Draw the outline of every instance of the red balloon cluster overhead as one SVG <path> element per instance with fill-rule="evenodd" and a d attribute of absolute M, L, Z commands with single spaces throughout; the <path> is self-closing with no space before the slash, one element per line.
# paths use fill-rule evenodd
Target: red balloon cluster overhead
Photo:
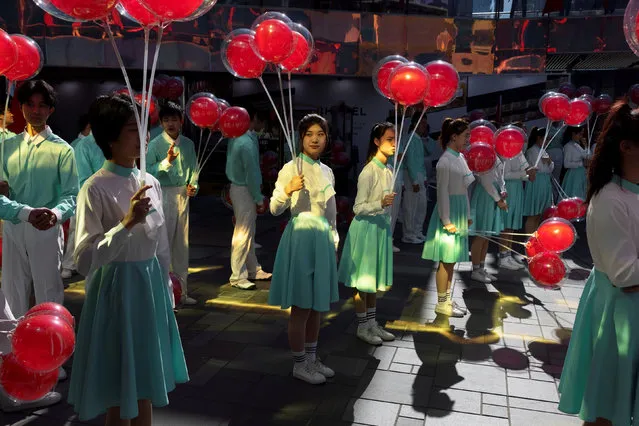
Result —
<path fill-rule="evenodd" d="M 250 125 L 250 117 L 245 108 L 230 106 L 227 101 L 220 99 L 209 93 L 202 92 L 196 94 L 191 97 L 187 104 L 186 111 L 187 116 L 193 124 L 201 129 L 207 129 L 213 131 L 219 130 L 225 138 L 230 138 L 238 137 L 248 132 Z"/>
<path fill-rule="evenodd" d="M 38 44 L 30 38 L 21 34 L 14 34 L 10 35 L 0 28 L 0 76 L 4 75 L 8 80 L 12 82 L 28 80 L 36 76 L 42 68 L 43 64 L 43 54 Z"/>

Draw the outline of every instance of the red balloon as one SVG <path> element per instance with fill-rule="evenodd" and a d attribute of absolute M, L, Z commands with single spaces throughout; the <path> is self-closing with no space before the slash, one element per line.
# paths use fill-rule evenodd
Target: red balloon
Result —
<path fill-rule="evenodd" d="M 478 120 L 483 119 L 486 117 L 486 114 L 482 109 L 472 110 L 469 116 L 469 121 L 473 122 L 474 121 Z"/>
<path fill-rule="evenodd" d="M 311 53 L 311 48 L 307 40 L 303 35 L 294 30 L 293 35 L 295 45 L 292 53 L 280 63 L 282 69 L 289 72 L 297 70 L 305 66 L 309 61 Z"/>
<path fill-rule="evenodd" d="M 563 121 L 570 111 L 570 101 L 567 95 L 550 92 L 541 97 L 539 105 L 540 111 L 551 121 Z"/>
<path fill-rule="evenodd" d="M 557 205 L 558 212 L 558 216 L 564 219 L 571 221 L 580 219 L 584 217 L 586 212 L 586 206 L 583 200 L 577 197 L 572 198 L 564 199 L 560 201 Z"/>
<path fill-rule="evenodd" d="M 246 109 L 239 107 L 228 107 L 222 114 L 219 121 L 219 127 L 224 137 L 233 138 L 241 136 L 249 130 L 250 124 L 250 117 Z"/>
<path fill-rule="evenodd" d="M 407 63 L 406 59 L 395 54 L 394 56 L 388 57 L 378 63 L 373 73 L 373 83 L 376 90 L 383 96 L 389 99 L 393 99 L 389 86 L 389 81 L 391 73 L 398 67 L 403 64 Z"/>
<path fill-rule="evenodd" d="M 565 95 L 569 98 L 571 98 L 575 97 L 576 92 L 576 88 L 573 84 L 569 83 L 564 83 L 559 86 L 558 91 L 558 92 L 563 94 Z"/>
<path fill-rule="evenodd" d="M 509 125 L 498 130 L 494 136 L 494 144 L 497 154 L 504 158 L 510 159 L 521 153 L 526 141 L 526 135 L 522 129 L 513 125 Z"/>
<path fill-rule="evenodd" d="M 75 342 L 75 336 L 73 328 L 63 319 L 57 316 L 44 314 L 21 319 L 14 332 L 12 340 L 13 353 L 18 361 L 26 368 L 35 372 L 44 372 L 59 368 L 73 353 Z"/>
<path fill-rule="evenodd" d="M 255 33 L 252 46 L 259 57 L 268 62 L 278 64 L 287 58 L 291 55 L 295 46 L 296 40 L 292 30 L 287 23 L 277 19 L 266 19 L 258 24 L 254 29 Z"/>
<path fill-rule="evenodd" d="M 588 205 L 580 199 L 581 203 L 579 206 L 579 213 L 578 220 L 584 219 L 587 213 Z"/>
<path fill-rule="evenodd" d="M 152 92 L 153 96 L 157 97 L 158 98 L 164 98 L 166 97 L 167 85 L 167 80 L 163 79 L 155 79 L 153 83 Z"/>
<path fill-rule="evenodd" d="M 430 77 L 423 67 L 415 63 L 409 63 L 398 66 L 391 74 L 389 80 L 389 89 L 393 99 L 400 104 L 406 106 L 417 104 L 423 100 L 429 88 L 429 83 Z"/>
<path fill-rule="evenodd" d="M 184 88 L 183 83 L 181 79 L 177 77 L 173 77 L 168 79 L 166 83 L 166 94 L 168 99 L 172 99 L 174 100 L 180 98 L 184 92 Z"/>
<path fill-rule="evenodd" d="M 612 96 L 605 94 L 600 94 L 592 103 L 592 108 L 595 113 L 599 115 L 607 113 L 610 109 L 612 105 L 613 101 Z"/>
<path fill-rule="evenodd" d="M 216 3 L 216 0 L 136 0 L 159 18 L 162 22 L 166 22 L 191 19 L 197 14 L 198 16 L 207 11 Z"/>
<path fill-rule="evenodd" d="M 39 73 L 43 64 L 43 57 L 42 52 L 38 44 L 30 38 L 20 34 L 13 34 L 9 37 L 15 42 L 17 48 L 18 56 L 17 62 L 8 70 L 4 73 L 6 78 L 11 81 L 19 81 L 31 79 Z"/>
<path fill-rule="evenodd" d="M 338 153 L 333 153 L 331 159 L 331 163 L 338 166 L 344 166 L 348 165 L 350 160 L 348 154 L 344 152 L 336 152 Z"/>
<path fill-rule="evenodd" d="M 262 205 L 258 206 L 256 206 L 256 211 L 257 215 L 262 215 L 266 214 L 269 210 L 269 199 L 266 197 L 264 197 L 264 200 Z M 277 169 L 276 172 L 277 174 Z"/>
<path fill-rule="evenodd" d="M 211 128 L 215 126 L 220 116 L 220 107 L 216 100 L 212 95 L 208 96 L 208 94 L 197 94 L 192 97 L 187 106 L 187 114 L 189 118 L 193 123 L 195 125 L 200 128 Z"/>
<path fill-rule="evenodd" d="M 549 207 L 543 212 L 542 219 L 544 220 L 555 217 L 559 217 L 559 210 L 557 206 L 553 205 Z"/>
<path fill-rule="evenodd" d="M 266 151 L 262 156 L 262 161 L 265 167 L 269 167 L 268 168 L 277 166 L 278 160 L 278 156 L 276 152 L 272 151 Z"/>
<path fill-rule="evenodd" d="M 540 253 L 546 252 L 547 250 L 541 244 L 536 237 L 530 237 L 526 243 L 525 247 L 526 251 L 526 255 L 530 258 L 531 258 Z"/>
<path fill-rule="evenodd" d="M 583 95 L 593 95 L 593 89 L 588 86 L 582 86 L 578 88 L 576 92 L 576 96 L 579 97 Z"/>
<path fill-rule="evenodd" d="M 470 134 L 470 142 L 471 144 L 479 142 L 484 143 L 491 145 L 493 141 L 494 131 L 490 128 L 486 126 L 478 126 L 471 129 Z"/>
<path fill-rule="evenodd" d="M 237 30 L 228 35 L 222 47 L 222 56 L 223 62 L 228 71 L 236 77 L 245 78 L 257 78 L 262 75 L 266 67 L 267 63 L 258 56 L 251 47 L 252 41 L 254 37 L 253 33 L 247 30 Z"/>
<path fill-rule="evenodd" d="M 44 302 L 33 307 L 26 312 L 25 317 L 30 317 L 40 315 L 52 315 L 57 316 L 61 318 L 67 322 L 73 328 L 75 324 L 74 318 L 68 310 L 60 304 L 52 302 Z"/>
<path fill-rule="evenodd" d="M 156 108 L 154 103 L 151 107 L 150 114 L 150 119 L 149 123 L 153 126 L 155 126 L 159 121 L 159 112 L 157 108 Z"/>
<path fill-rule="evenodd" d="M 350 203 L 348 198 L 344 196 L 337 196 L 336 199 L 336 209 L 338 213 L 345 214 L 350 210 Z"/>
<path fill-rule="evenodd" d="M 576 231 L 573 225 L 568 221 L 562 218 L 552 218 L 544 221 L 539 227 L 535 235 L 540 244 L 547 250 L 553 252 L 563 252 L 571 248 L 574 244 L 576 240 Z"/>
<path fill-rule="evenodd" d="M 27 370 L 12 353 L 1 357 L 0 372 L 0 384 L 6 393 L 11 397 L 19 401 L 35 401 L 43 397 L 51 391 L 57 383 L 59 371 L 57 368 L 48 372 L 39 373 Z"/>
<path fill-rule="evenodd" d="M 160 24 L 160 19 L 141 4 L 139 0 L 119 0 L 119 1 L 116 7 L 120 14 L 138 23 L 144 27 L 154 26 Z"/>
<path fill-rule="evenodd" d="M 568 114 L 564 120 L 565 124 L 569 126 L 580 126 L 587 120 L 590 115 L 591 111 L 591 105 L 586 99 L 578 98 L 574 99 L 570 102 L 570 110 Z"/>
<path fill-rule="evenodd" d="M 629 96 L 631 100 L 635 105 L 639 105 L 639 84 L 635 84 L 630 88 L 629 92 Z"/>
<path fill-rule="evenodd" d="M 95 20 L 104 19 L 111 14 L 112 11 L 115 7 L 118 0 L 49 0 L 53 6 L 57 8 L 62 12 L 78 20 Z"/>
<path fill-rule="evenodd" d="M 174 299 L 176 304 L 179 304 L 182 298 L 182 280 L 177 275 L 170 271 L 169 275 L 171 282 Z"/>
<path fill-rule="evenodd" d="M 454 99 L 459 85 L 459 76 L 452 64 L 439 60 L 430 62 L 425 65 L 425 69 L 430 76 L 430 85 L 423 99 L 424 106 L 438 107 L 446 105 Z"/>
<path fill-rule="evenodd" d="M 16 44 L 9 34 L 7 34 L 4 30 L 0 29 L 0 75 L 4 74 L 4 73 L 15 65 L 18 59 L 18 49 Z"/>
<path fill-rule="evenodd" d="M 152 96 L 151 99 L 151 104 L 149 110 L 149 116 L 152 117 L 157 116 L 159 119 L 159 107 L 156 99 Z M 147 102 L 146 96 L 142 96 L 144 95 L 140 93 L 134 95 L 134 99 L 137 104 L 141 106 L 142 104 Z M 125 89 L 125 92 L 128 96 L 128 90 Z"/>
<path fill-rule="evenodd" d="M 486 172 L 492 169 L 496 160 L 496 154 L 491 145 L 482 142 L 478 142 L 472 144 L 468 150 L 463 154 L 470 170 L 476 173 L 481 173 Z"/>
<path fill-rule="evenodd" d="M 545 288 L 556 288 L 564 277 L 566 272 L 564 264 L 558 254 L 550 252 L 545 252 L 538 254 L 529 260 L 529 272 L 535 283 Z"/>

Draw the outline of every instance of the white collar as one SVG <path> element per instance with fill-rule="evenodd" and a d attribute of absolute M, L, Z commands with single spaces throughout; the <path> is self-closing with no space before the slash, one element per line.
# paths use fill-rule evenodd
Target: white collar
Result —
<path fill-rule="evenodd" d="M 47 125 L 44 130 L 40 133 L 33 137 L 25 130 L 23 133 L 24 133 L 24 140 L 27 144 L 32 143 L 38 145 L 49 138 L 53 135 L 53 133 L 49 126 Z"/>

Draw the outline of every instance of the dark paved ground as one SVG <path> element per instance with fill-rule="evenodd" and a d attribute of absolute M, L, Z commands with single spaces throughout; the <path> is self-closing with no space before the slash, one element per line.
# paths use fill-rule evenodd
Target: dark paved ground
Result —
<path fill-rule="evenodd" d="M 376 349 L 355 338 L 354 310 L 348 292 L 341 288 L 342 298 L 323 319 L 319 351 L 325 363 L 335 369 L 338 376 L 323 386 L 310 386 L 291 377 L 292 362 L 286 336 L 287 313 L 265 305 L 269 283 L 258 283 L 258 291 L 248 292 L 229 288 L 229 246 L 232 232 L 231 215 L 214 197 L 195 200 L 192 212 L 190 288 L 200 304 L 193 308 L 181 309 L 177 315 L 192 381 L 170 393 L 170 406 L 155 410 L 155 424 L 175 426 L 228 424 L 235 425 L 424 425 L 579 425 L 578 419 L 557 412 L 557 385 L 577 307 L 590 261 L 581 225 L 582 240 L 566 255 L 571 270 L 561 290 L 548 292 L 533 285 L 526 273 L 500 273 L 500 281 L 492 285 L 480 285 L 469 280 L 469 265 L 462 265 L 456 276 L 453 295 L 471 310 L 465 318 L 448 320 L 434 314 L 436 296 L 432 263 L 420 260 L 421 246 L 400 245 L 402 252 L 395 256 L 395 286 L 378 300 L 378 318 L 399 338 Z M 2 415 L 3 424 L 49 426 L 82 424 L 65 402 L 34 413 Z M 267 271 L 273 265 L 281 218 L 263 217 L 258 222 L 258 241 L 264 246 L 257 255 Z M 77 277 L 66 292 L 66 303 L 78 317 L 84 297 L 83 283 Z M 66 395 L 68 382 L 59 384 L 57 390 Z M 103 424 L 101 417 L 89 424 Z"/>

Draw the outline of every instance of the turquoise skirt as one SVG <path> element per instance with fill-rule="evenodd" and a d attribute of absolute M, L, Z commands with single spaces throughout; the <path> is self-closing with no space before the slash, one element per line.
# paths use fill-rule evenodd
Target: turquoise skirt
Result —
<path fill-rule="evenodd" d="M 508 211 L 501 211 L 504 229 L 518 230 L 523 227 L 524 194 L 523 183 L 520 179 L 510 179 L 505 181 L 506 185 L 506 189 L 508 196 L 506 200 L 508 207 Z"/>
<path fill-rule="evenodd" d="M 392 286 L 393 278 L 393 248 L 389 214 L 370 216 L 356 216 L 351 223 L 344 245 L 338 271 L 338 280 L 348 287 L 355 288 L 360 292 L 373 293 L 380 291 L 385 291 Z"/>
<path fill-rule="evenodd" d="M 150 400 L 154 406 L 168 406 L 168 393 L 174 389 L 177 383 L 186 383 L 189 379 L 178 328 L 173 310 L 168 287 L 168 278 L 162 271 L 156 257 L 145 261 L 133 262 L 114 262 L 102 267 L 93 274 L 89 283 L 79 325 L 71 375 L 68 402 L 73 405 L 81 420 L 88 420 L 103 414 L 111 407 L 120 407 L 121 419 L 131 419 L 138 416 L 138 400 Z"/>
<path fill-rule="evenodd" d="M 546 173 L 538 173 L 534 182 L 527 182 L 525 186 L 523 216 L 534 216 L 541 215 L 546 209 L 552 205 L 553 189 L 551 179 L 551 175 Z"/>
<path fill-rule="evenodd" d="M 624 293 L 620 288 L 614 287 L 606 275 L 598 270 L 593 269 L 582 294 L 560 382 L 559 389 L 561 395 L 559 409 L 565 413 L 576 414 L 584 421 L 593 422 L 599 417 L 610 420 L 614 425 L 629 425 L 639 417 L 639 395 L 637 391 L 639 371 L 639 293 Z"/>
<path fill-rule="evenodd" d="M 319 312 L 325 312 L 330 310 L 330 304 L 339 300 L 337 275 L 336 254 L 331 228 L 325 217 L 306 213 L 302 213 L 292 218 L 285 229 L 281 238 L 276 255 L 268 301 L 269 305 L 279 305 L 283 310 L 293 306 L 305 309 L 312 309 Z"/>
<path fill-rule="evenodd" d="M 504 230 L 503 222 L 502 211 L 481 184 L 477 184 L 473 192 L 471 200 L 471 219 L 474 221 L 470 228 L 471 235 L 476 231 L 484 231 L 498 233 Z"/>
<path fill-rule="evenodd" d="M 562 183 L 562 187 L 564 191 L 568 197 L 579 197 L 585 200 L 586 196 L 587 180 L 586 173 L 586 169 L 583 167 L 568 169 L 564 176 Z"/>
<path fill-rule="evenodd" d="M 456 227 L 458 232 L 453 234 L 446 231 L 438 213 L 438 205 L 436 204 L 429 223 L 426 240 L 423 248 L 422 258 L 428 260 L 432 260 L 436 262 L 453 263 L 469 261 L 468 234 L 468 200 L 467 195 L 449 195 L 450 211 L 450 220 Z"/>

